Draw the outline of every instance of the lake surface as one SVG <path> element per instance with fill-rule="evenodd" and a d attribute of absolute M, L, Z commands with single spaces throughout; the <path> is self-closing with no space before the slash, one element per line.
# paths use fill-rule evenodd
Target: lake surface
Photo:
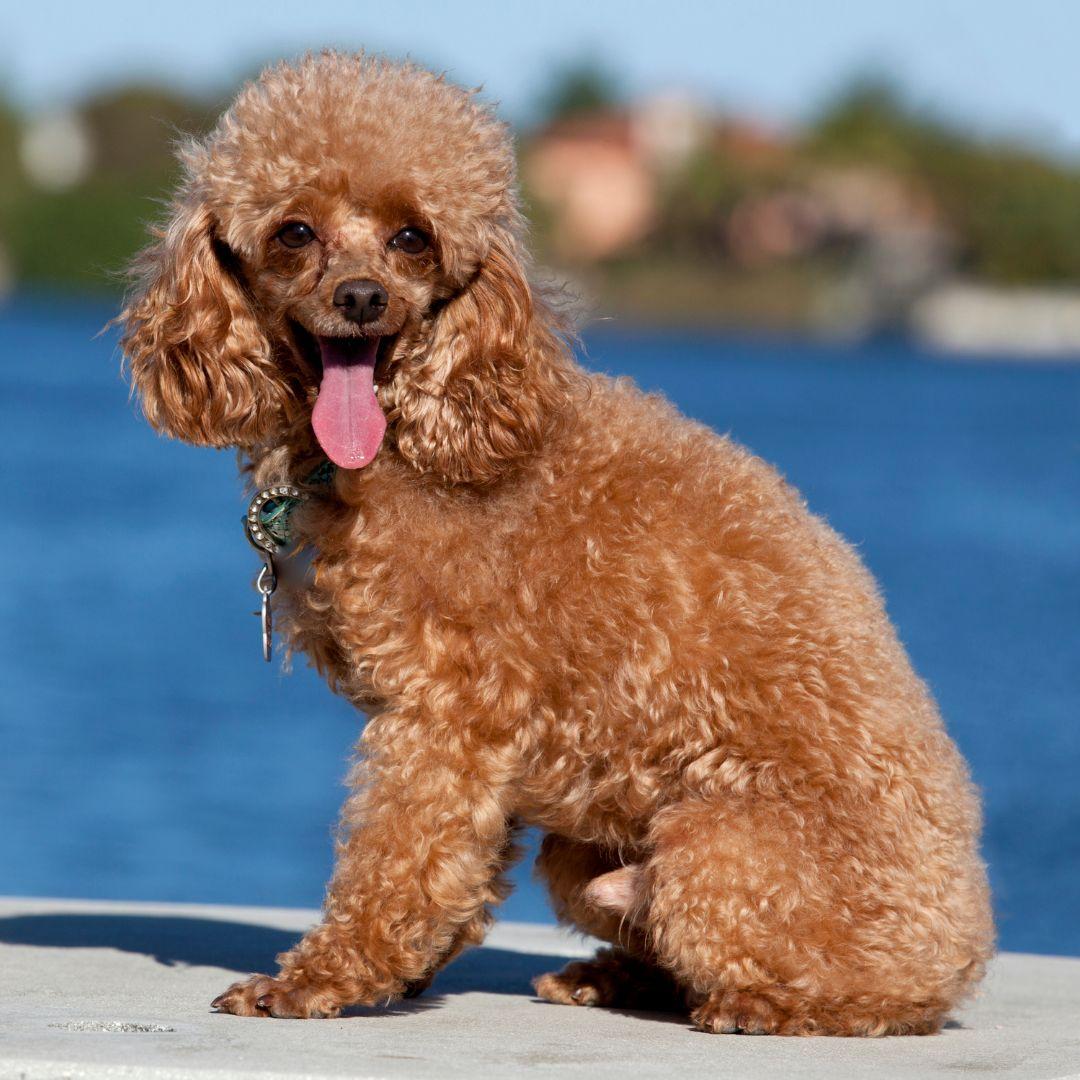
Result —
<path fill-rule="evenodd" d="M 127 401 L 113 338 L 94 336 L 112 312 L 102 304 L 25 296 L 0 311 L 0 382 L 5 556 L 0 572 L 0 893 L 315 906 L 330 870 L 332 830 L 360 717 L 306 669 L 287 676 L 260 659 L 251 580 L 257 563 L 240 532 L 241 490 L 231 454 L 193 449 L 155 437 Z M 736 437 L 779 467 L 860 551 L 883 585 L 890 611 L 986 795 L 985 841 L 1004 948 L 1080 955 L 1080 467 L 1080 365 L 945 362 L 898 341 L 849 346 L 608 328 L 586 335 L 587 363 L 665 391 L 686 412 Z M 503 913 L 512 919 L 548 920 L 552 916 L 525 863 Z"/>

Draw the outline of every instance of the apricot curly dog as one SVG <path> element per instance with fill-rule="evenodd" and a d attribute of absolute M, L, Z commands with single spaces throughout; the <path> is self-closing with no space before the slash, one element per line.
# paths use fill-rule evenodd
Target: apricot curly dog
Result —
<path fill-rule="evenodd" d="M 560 919 L 611 943 L 597 957 L 536 981 L 541 997 L 564 1003 L 646 1007 L 676 1002 L 706 1032 L 869 1035 L 933 1032 L 980 977 L 993 945 L 987 888 L 977 850 L 980 809 L 965 767 L 892 629 L 873 581 L 856 556 L 767 464 L 626 382 L 585 373 L 573 360 L 560 317 L 528 279 L 511 144 L 505 128 L 469 94 L 418 68 L 361 55 L 324 54 L 270 69 L 245 89 L 212 133 L 182 150 L 186 171 L 169 223 L 137 264 L 138 284 L 122 315 L 123 345 L 146 416 L 158 430 L 199 445 L 241 447 L 256 485 L 303 481 L 328 456 L 338 467 L 331 489 L 311 488 L 293 524 L 314 555 L 313 575 L 289 596 L 289 640 L 368 715 L 323 922 L 280 958 L 281 972 L 232 985 L 213 1006 L 242 1016 L 321 1017 L 422 989 L 444 963 L 484 937 L 523 823 L 547 832 L 538 864 Z"/>

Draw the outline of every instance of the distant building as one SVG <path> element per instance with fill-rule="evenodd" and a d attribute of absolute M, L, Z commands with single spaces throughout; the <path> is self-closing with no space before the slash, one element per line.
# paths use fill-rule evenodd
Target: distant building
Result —
<path fill-rule="evenodd" d="M 641 241 L 656 222 L 660 187 L 664 179 L 686 165 L 702 148 L 714 148 L 741 166 L 758 167 L 782 162 L 789 153 L 788 141 L 760 126 L 743 121 L 719 120 L 702 104 L 682 94 L 665 92 L 624 109 L 575 116 L 557 121 L 535 133 L 528 143 L 523 162 L 524 180 L 551 217 L 551 242 L 554 254 L 566 262 L 593 262 L 615 255 Z"/>
<path fill-rule="evenodd" d="M 640 240 L 652 225 L 655 211 L 654 178 L 635 129 L 633 117 L 626 113 L 578 116 L 552 124 L 535 136 L 524 159 L 524 180 L 551 216 L 551 243 L 555 254 L 563 260 L 589 262 L 603 259 Z"/>

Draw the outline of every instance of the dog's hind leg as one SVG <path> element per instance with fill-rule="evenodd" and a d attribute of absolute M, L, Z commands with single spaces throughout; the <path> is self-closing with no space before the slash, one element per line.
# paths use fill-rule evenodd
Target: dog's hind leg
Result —
<path fill-rule="evenodd" d="M 939 1028 L 965 979 L 972 955 L 964 940 L 934 909 L 934 894 L 915 890 L 921 863 L 936 858 L 931 834 L 887 835 L 884 821 L 871 833 L 851 818 L 839 822 L 809 800 L 798 806 L 765 797 L 720 793 L 676 804 L 659 813 L 651 829 L 652 849 L 646 869 L 649 902 L 645 923 L 659 962 L 686 988 L 695 1026 L 714 1033 L 872 1035 L 931 1032 Z M 940 890 L 951 888 L 944 867 Z"/>
<path fill-rule="evenodd" d="M 543 840 L 535 865 L 535 873 L 547 887 L 556 916 L 561 923 L 633 953 L 642 953 L 645 949 L 644 938 L 624 908 L 597 901 L 595 885 L 603 879 L 610 880 L 626 869 L 616 854 L 595 844 L 573 840 L 549 833 Z"/>
<path fill-rule="evenodd" d="M 682 994 L 670 975 L 657 966 L 637 918 L 639 866 L 622 866 L 616 857 L 597 846 L 552 835 L 545 837 L 535 869 L 547 886 L 559 921 L 616 946 L 599 950 L 594 960 L 570 962 L 561 972 L 544 974 L 533 981 L 539 997 L 561 1004 L 612 1006 L 650 1010 L 667 1010 L 683 1008 Z"/>
<path fill-rule="evenodd" d="M 538 997 L 554 1003 L 581 1006 L 601 1006 L 650 1011 L 685 1011 L 685 997 L 672 976 L 650 961 L 638 958 L 619 948 L 601 948 L 592 959 L 571 962 L 558 972 L 547 973 L 535 979 L 533 985 Z"/>

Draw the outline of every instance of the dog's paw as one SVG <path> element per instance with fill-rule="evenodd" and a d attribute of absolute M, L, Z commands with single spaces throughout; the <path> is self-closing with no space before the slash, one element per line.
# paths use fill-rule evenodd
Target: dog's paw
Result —
<path fill-rule="evenodd" d="M 333 1018 L 339 1016 L 342 1005 L 333 992 L 316 986 L 294 985 L 287 980 L 265 976 L 253 976 L 247 980 L 235 983 L 210 1004 L 215 1011 L 241 1016 L 254 1016 L 284 1018 Z"/>
<path fill-rule="evenodd" d="M 759 1035 L 780 1033 L 787 1018 L 773 1003 L 763 996 L 749 992 L 735 991 L 719 991 L 713 993 L 691 1013 L 691 1020 L 698 1029 L 709 1033 Z"/>
<path fill-rule="evenodd" d="M 604 1006 L 614 1004 L 617 997 L 616 983 L 609 971 L 599 964 L 582 961 L 569 964 L 560 972 L 541 975 L 533 981 L 533 988 L 540 998 L 554 1003 L 583 1006 Z"/>
<path fill-rule="evenodd" d="M 433 973 L 424 977 L 405 984 L 402 994 L 403 999 L 413 999 L 418 997 L 425 993 L 434 980 L 435 975 Z"/>

